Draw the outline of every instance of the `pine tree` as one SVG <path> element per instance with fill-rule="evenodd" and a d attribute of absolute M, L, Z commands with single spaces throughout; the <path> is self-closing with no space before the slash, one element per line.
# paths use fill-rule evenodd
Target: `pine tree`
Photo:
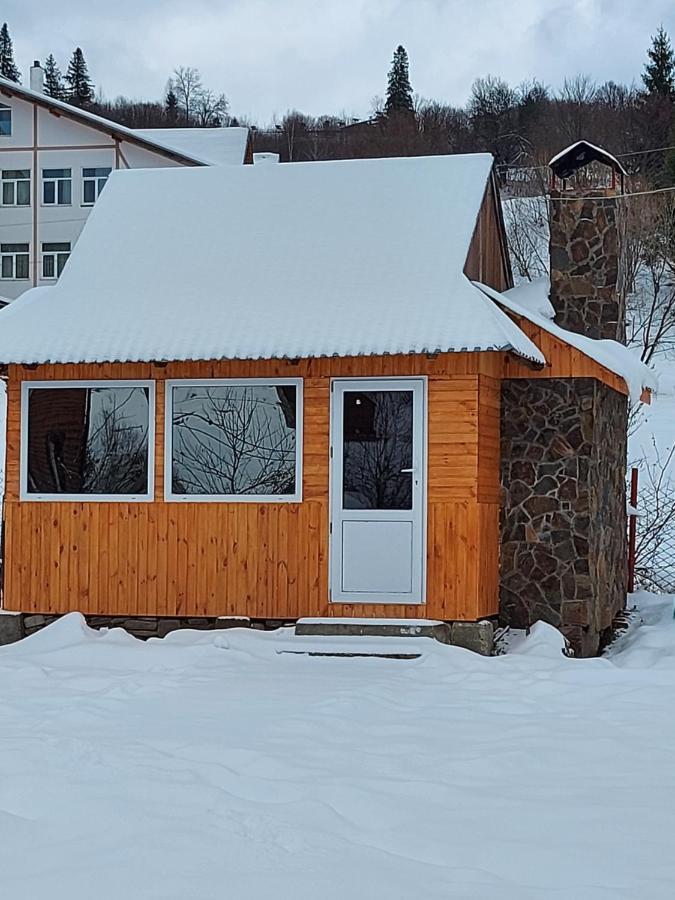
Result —
<path fill-rule="evenodd" d="M 14 60 L 13 43 L 8 28 L 7 23 L 3 23 L 0 32 L 0 75 L 9 80 L 19 83 L 22 79 Z"/>
<path fill-rule="evenodd" d="M 176 94 L 173 89 L 173 85 L 170 83 L 165 96 L 164 111 L 166 120 L 172 124 L 177 122 L 178 117 L 178 99 Z"/>
<path fill-rule="evenodd" d="M 56 99 L 65 99 L 65 89 L 62 74 L 52 54 L 50 54 L 45 61 L 44 67 L 45 77 L 44 86 L 45 84 L 45 94 Z"/>
<path fill-rule="evenodd" d="M 412 90 L 409 79 L 409 64 L 407 52 L 403 46 L 399 45 L 394 54 L 391 67 L 388 76 L 388 83 L 384 114 L 388 116 L 394 114 L 411 114 L 413 110 Z"/>
<path fill-rule="evenodd" d="M 92 103 L 94 99 L 94 87 L 89 75 L 87 65 L 82 51 L 79 47 L 74 50 L 65 78 L 67 84 L 66 95 L 68 102 L 79 107 L 84 107 Z"/>
<path fill-rule="evenodd" d="M 653 96 L 670 99 L 675 98 L 675 55 L 668 34 L 661 25 L 652 40 L 652 45 L 648 51 L 649 62 L 645 66 L 642 78 L 648 93 Z"/>

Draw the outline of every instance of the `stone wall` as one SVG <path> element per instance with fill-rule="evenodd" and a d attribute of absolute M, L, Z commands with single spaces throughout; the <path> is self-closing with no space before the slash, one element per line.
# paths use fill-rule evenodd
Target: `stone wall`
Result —
<path fill-rule="evenodd" d="M 626 602 L 626 520 L 625 495 L 627 399 L 594 379 L 505 380 L 502 390 L 502 530 L 500 615 L 502 623 L 523 628 L 541 619 L 561 629 L 578 655 L 594 655 L 607 635 L 614 618 Z"/>
<path fill-rule="evenodd" d="M 603 190 L 586 191 L 583 199 L 575 198 L 572 192 L 551 191 L 550 254 L 551 282 L 550 300 L 556 312 L 556 322 L 563 328 L 595 338 L 607 338 L 625 342 L 625 303 L 622 297 L 619 240 L 621 222 L 618 202 L 614 192 Z"/>

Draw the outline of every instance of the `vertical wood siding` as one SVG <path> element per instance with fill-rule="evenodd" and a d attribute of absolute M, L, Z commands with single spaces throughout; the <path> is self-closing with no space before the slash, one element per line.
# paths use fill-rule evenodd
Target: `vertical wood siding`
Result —
<path fill-rule="evenodd" d="M 531 327 L 528 332 L 553 363 L 540 372 L 500 352 L 287 361 L 250 361 L 148 364 L 10 366 L 8 384 L 7 478 L 3 607 L 23 611 L 175 616 L 239 615 L 284 619 L 310 615 L 427 617 L 472 620 L 497 613 L 499 558 L 499 422 L 500 380 L 504 377 L 596 377 L 626 393 L 622 381 L 576 351 Z M 407 376 L 428 376 L 428 417 L 427 602 L 422 606 L 329 604 L 328 599 L 328 523 L 330 378 Z M 302 377 L 304 389 L 303 501 L 299 503 L 164 503 L 164 381 L 171 378 L 268 377 Z M 155 501 L 150 503 L 19 502 L 20 389 L 22 380 L 153 379 L 156 383 Z"/>
<path fill-rule="evenodd" d="M 489 553 L 482 545 L 481 527 L 487 517 L 499 515 L 488 470 L 494 447 L 493 433 L 483 456 L 479 452 L 481 420 L 494 432 L 493 395 L 478 402 L 481 384 L 493 388 L 503 364 L 502 353 L 364 359 L 203 363 L 54 366 L 11 367 L 9 389 L 6 531 L 5 608 L 26 611 L 175 616 L 232 615 L 282 619 L 308 615 L 375 615 L 471 619 L 496 612 L 498 567 L 495 556 L 490 573 L 483 568 Z M 421 606 L 328 604 L 328 525 L 330 377 L 417 375 L 428 375 L 428 529 L 427 603 Z M 164 503 L 164 381 L 167 378 L 302 376 L 304 395 L 303 498 L 301 503 Z M 155 379 L 156 390 L 155 501 L 150 503 L 19 502 L 20 381 L 101 378 Z"/>

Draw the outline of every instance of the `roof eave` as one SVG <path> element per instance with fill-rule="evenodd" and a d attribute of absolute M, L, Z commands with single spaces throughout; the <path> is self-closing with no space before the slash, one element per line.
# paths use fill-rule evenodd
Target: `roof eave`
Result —
<path fill-rule="evenodd" d="M 17 96 L 44 108 L 51 114 L 58 117 L 62 115 L 67 116 L 81 123 L 102 133 L 110 135 L 114 140 L 122 140 L 129 143 L 134 143 L 152 152 L 160 154 L 184 165 L 195 166 L 203 166 L 208 165 L 200 159 L 171 150 L 160 144 L 137 136 L 129 129 L 124 128 L 109 120 L 101 121 L 80 113 L 77 107 L 72 107 L 68 104 L 54 103 L 48 95 L 40 95 L 35 92 L 30 92 L 18 85 L 0 78 L 0 94 L 7 96 Z"/>

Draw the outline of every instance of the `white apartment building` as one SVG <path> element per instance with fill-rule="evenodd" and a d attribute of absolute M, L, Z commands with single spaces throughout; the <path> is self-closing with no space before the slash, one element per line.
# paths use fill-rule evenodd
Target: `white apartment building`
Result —
<path fill-rule="evenodd" d="M 247 128 L 193 128 L 132 130 L 43 94 L 44 72 L 37 61 L 30 70 L 30 89 L 0 77 L 0 296 L 6 302 L 14 299 L 31 287 L 54 284 L 61 272 L 95 202 L 113 169 L 238 164 L 251 161 Z"/>

